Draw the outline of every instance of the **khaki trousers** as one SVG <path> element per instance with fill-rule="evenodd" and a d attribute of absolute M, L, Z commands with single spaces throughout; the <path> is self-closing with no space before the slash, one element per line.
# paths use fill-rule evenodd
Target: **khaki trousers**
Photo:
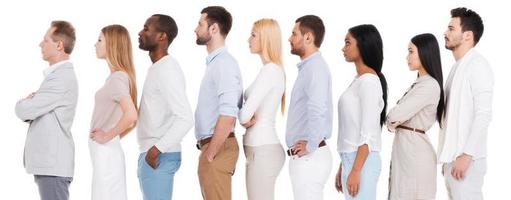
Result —
<path fill-rule="evenodd" d="M 212 162 L 209 162 L 203 152 L 208 148 L 209 143 L 201 147 L 201 153 L 199 159 L 198 173 L 201 190 L 204 200 L 232 200 L 231 189 L 231 178 L 234 173 L 236 164 L 238 158 L 239 150 L 238 144 L 235 137 L 231 137 L 226 139 L 224 144 L 219 151 Z"/>

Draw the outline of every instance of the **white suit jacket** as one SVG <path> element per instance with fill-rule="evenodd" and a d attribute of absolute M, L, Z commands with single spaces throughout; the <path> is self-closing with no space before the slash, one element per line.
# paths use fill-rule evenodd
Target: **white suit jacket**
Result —
<path fill-rule="evenodd" d="M 492 102 L 493 86 L 494 82 L 493 73 L 486 59 L 474 49 L 471 49 L 459 60 L 455 64 L 451 71 L 445 87 L 446 103 L 446 115 L 443 121 L 443 125 L 439 135 L 438 158 L 440 163 L 448 163 L 453 161 L 460 155 L 464 153 L 471 155 L 474 160 L 486 157 L 488 128 L 492 113 Z"/>

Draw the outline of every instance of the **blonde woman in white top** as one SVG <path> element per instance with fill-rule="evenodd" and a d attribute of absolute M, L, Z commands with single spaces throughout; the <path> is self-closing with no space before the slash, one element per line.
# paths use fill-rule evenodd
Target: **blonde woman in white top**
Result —
<path fill-rule="evenodd" d="M 240 111 L 239 118 L 240 122 L 247 130 L 243 138 L 244 150 L 246 157 L 246 183 L 248 198 L 250 200 L 270 200 L 274 199 L 274 191 L 275 181 L 281 170 L 285 161 L 285 155 L 284 150 L 280 142 L 275 129 L 275 117 L 280 104 L 282 114 L 284 112 L 285 104 L 285 75 L 282 63 L 281 32 L 278 23 L 272 19 L 261 19 L 254 23 L 249 40 L 248 40 L 251 53 L 258 54 L 264 64 L 255 80 L 247 89 L 244 95 L 245 103 Z"/>

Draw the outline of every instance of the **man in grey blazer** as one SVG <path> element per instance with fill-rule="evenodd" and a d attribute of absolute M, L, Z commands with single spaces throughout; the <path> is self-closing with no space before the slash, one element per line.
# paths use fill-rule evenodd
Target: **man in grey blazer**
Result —
<path fill-rule="evenodd" d="M 71 128 L 74 117 L 78 94 L 78 86 L 73 66 L 69 59 L 75 43 L 75 30 L 69 22 L 61 21 L 53 21 L 40 44 L 43 60 L 47 61 L 50 66 L 44 70 L 44 80 L 37 91 L 18 101 L 15 108 L 16 114 L 21 120 L 30 124 L 28 129 L 24 152 L 24 163 L 27 173 L 33 174 L 39 189 L 41 200 L 65 200 L 69 199 L 68 189 L 73 177 L 74 165 L 74 144 L 71 132 Z"/>

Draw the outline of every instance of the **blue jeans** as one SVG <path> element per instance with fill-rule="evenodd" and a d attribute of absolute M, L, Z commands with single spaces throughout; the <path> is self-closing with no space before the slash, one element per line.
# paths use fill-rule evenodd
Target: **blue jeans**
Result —
<path fill-rule="evenodd" d="M 377 186 L 378 179 L 381 171 L 381 160 L 379 152 L 370 152 L 362 168 L 360 176 L 360 182 L 358 194 L 354 197 L 350 196 L 347 190 L 346 182 L 349 175 L 353 166 L 356 156 L 356 152 L 352 152 L 350 153 L 342 153 L 340 154 L 342 162 L 342 169 L 341 180 L 343 192 L 346 200 L 376 200 Z"/>
<path fill-rule="evenodd" d="M 159 159 L 159 163 L 156 169 L 154 169 L 150 166 L 149 166 L 145 160 L 146 152 L 140 154 L 138 161 L 138 176 L 140 185 L 143 195 L 143 200 L 167 200 L 172 199 L 173 183 L 174 176 L 177 171 L 180 167 L 181 163 L 181 152 L 161 153 L 158 158 Z"/>

